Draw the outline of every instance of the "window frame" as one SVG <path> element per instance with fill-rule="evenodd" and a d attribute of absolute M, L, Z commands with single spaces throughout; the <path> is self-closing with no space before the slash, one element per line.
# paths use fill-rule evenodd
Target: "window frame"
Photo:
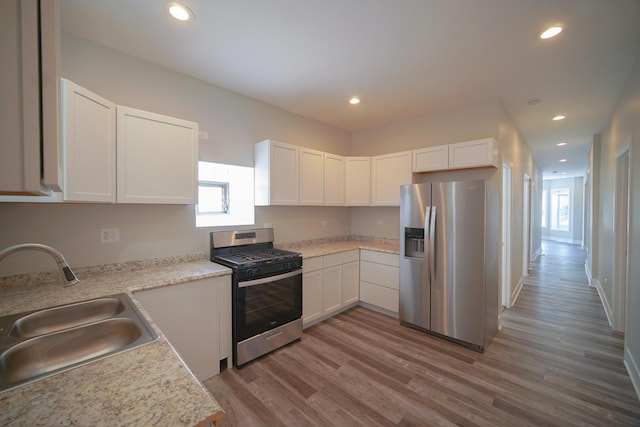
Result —
<path fill-rule="evenodd" d="M 222 198 L 221 202 L 222 210 L 201 210 L 201 203 L 197 203 L 197 214 L 201 215 L 216 214 L 228 214 L 230 210 L 229 187 L 229 182 L 198 180 L 198 190 L 200 190 L 200 187 L 219 188 L 222 190 Z"/>

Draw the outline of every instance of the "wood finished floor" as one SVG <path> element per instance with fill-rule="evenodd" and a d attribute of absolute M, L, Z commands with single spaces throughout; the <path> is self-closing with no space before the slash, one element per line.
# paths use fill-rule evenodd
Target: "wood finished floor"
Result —
<path fill-rule="evenodd" d="M 588 286 L 584 270 L 584 254 L 580 247 L 544 241 L 544 254 L 536 260 L 514 307 L 503 314 L 503 327 L 483 355 L 399 325 L 398 321 L 362 307 L 356 307 L 306 330 L 302 340 L 251 363 L 241 370 L 229 369 L 204 383 L 227 412 L 227 426 L 425 426 L 435 425 L 504 426 L 640 425 L 640 404 L 623 364 L 623 335 L 611 331 L 596 291 Z"/>

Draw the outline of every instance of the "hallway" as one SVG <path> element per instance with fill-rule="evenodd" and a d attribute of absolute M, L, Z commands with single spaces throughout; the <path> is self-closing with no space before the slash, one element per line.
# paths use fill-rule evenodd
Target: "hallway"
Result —
<path fill-rule="evenodd" d="M 640 404 L 623 363 L 623 334 L 611 331 L 596 289 L 589 286 L 584 267 L 585 253 L 579 246 L 543 240 L 543 255 L 536 260 L 514 307 L 503 314 L 503 328 L 496 338 L 497 343 L 511 347 L 517 342 L 528 349 L 521 360 L 530 372 L 539 377 L 536 381 L 549 397 L 557 396 L 559 403 L 566 400 L 567 422 L 572 420 L 571 412 L 577 416 L 572 422 L 579 423 L 579 417 L 593 417 L 592 422 L 598 425 L 596 414 L 612 418 L 611 425 L 640 425 Z"/>
<path fill-rule="evenodd" d="M 512 426 L 627 426 L 640 425 L 640 404 L 623 364 L 623 336 L 610 330 L 596 290 L 588 286 L 584 270 L 584 253 L 579 247 L 544 241 L 545 256 L 538 257 L 514 307 L 503 314 L 503 327 L 483 354 L 399 325 L 397 320 L 361 307 L 351 309 L 306 330 L 302 340 L 251 363 L 241 370 L 229 369 L 204 383 L 228 413 L 227 426 L 363 426 L 420 426 L 431 425 Z"/>

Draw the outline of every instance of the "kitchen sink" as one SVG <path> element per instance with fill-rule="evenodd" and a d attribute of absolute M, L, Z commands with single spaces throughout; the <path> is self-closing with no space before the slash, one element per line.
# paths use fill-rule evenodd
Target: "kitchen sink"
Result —
<path fill-rule="evenodd" d="M 105 297 L 92 300 L 75 303 L 63 306 L 40 310 L 30 314 L 19 317 L 13 324 L 9 332 L 9 336 L 24 338 L 33 337 L 113 317 L 123 312 L 125 307 L 120 298 L 110 297 Z"/>
<path fill-rule="evenodd" d="M 158 336 L 135 306 L 127 294 L 125 293 L 49 308 L 0 317 L 0 391 L 8 389 L 56 374 L 139 346 L 155 340 Z"/>

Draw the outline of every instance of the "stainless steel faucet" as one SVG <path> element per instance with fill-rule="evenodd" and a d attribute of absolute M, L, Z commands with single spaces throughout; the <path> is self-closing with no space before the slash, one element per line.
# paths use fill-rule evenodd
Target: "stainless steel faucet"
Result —
<path fill-rule="evenodd" d="M 75 284 L 79 282 L 78 278 L 69 266 L 64 257 L 60 252 L 53 248 L 46 245 L 33 243 L 27 243 L 25 244 L 21 244 L 8 247 L 0 252 L 0 261 L 11 254 L 19 251 L 30 250 L 38 250 L 47 253 L 52 256 L 55 260 L 66 281 L 71 285 Z"/>

